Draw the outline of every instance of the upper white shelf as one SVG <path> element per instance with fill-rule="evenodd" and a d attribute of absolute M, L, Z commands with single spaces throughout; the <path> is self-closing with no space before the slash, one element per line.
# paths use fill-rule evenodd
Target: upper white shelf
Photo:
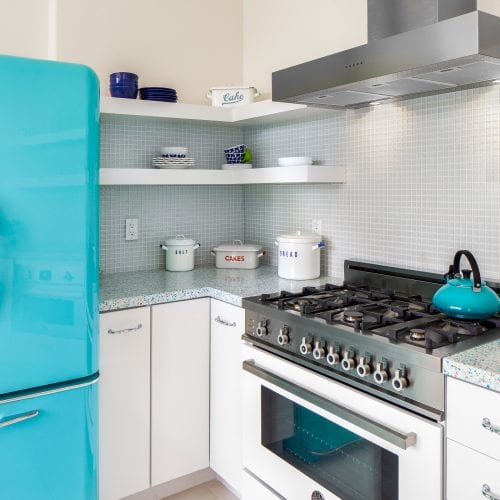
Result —
<path fill-rule="evenodd" d="M 224 108 L 205 105 L 200 105 L 177 103 L 168 103 L 152 101 L 115 98 L 111 97 L 102 97 L 100 106 L 102 114 L 111 114 L 154 117 L 183 120 L 189 120 L 243 124 L 253 124 L 313 115 L 320 113 L 328 113 L 328 110 L 309 109 L 306 105 L 275 102 L 271 100 L 259 101 L 249 105 Z"/>
<path fill-rule="evenodd" d="M 182 170 L 156 169 L 140 169 L 104 168 L 100 169 L 100 185 L 233 185 L 256 184 L 287 184 L 310 183 L 346 183 L 346 172 L 344 167 L 338 167 L 313 165 L 307 166 L 260 168 L 243 170 L 187 169 Z"/>

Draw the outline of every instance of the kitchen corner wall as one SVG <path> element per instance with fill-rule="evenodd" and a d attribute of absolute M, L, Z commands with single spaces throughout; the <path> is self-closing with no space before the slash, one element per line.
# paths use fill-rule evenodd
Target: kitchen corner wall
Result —
<path fill-rule="evenodd" d="M 331 117 L 293 123 L 244 129 L 244 141 L 256 153 L 258 166 L 274 166 L 279 156 L 310 155 L 321 163 L 345 165 L 348 173 L 346 185 L 245 186 L 245 240 L 261 242 L 269 249 L 268 262 L 277 265 L 277 254 L 273 243 L 276 235 L 298 229 L 310 230 L 312 219 L 322 219 L 322 234 L 328 245 L 322 258 L 322 271 L 328 275 L 343 276 L 343 259 L 356 259 L 442 273 L 446 271 L 456 250 L 466 248 L 475 254 L 485 277 L 500 281 L 500 85 L 431 96 L 340 113 L 333 111 Z"/>
<path fill-rule="evenodd" d="M 221 242 L 244 238 L 244 205 L 243 186 L 102 186 L 100 204 L 100 271 L 105 273 L 164 268 L 164 253 L 158 245 L 167 238 L 182 234 L 201 242 L 201 248 L 196 251 L 195 265 L 201 265 L 211 263 L 210 248 Z M 224 162 L 224 148 L 242 142 L 242 131 L 235 127 L 197 123 L 175 122 L 160 119 L 106 115 L 101 115 L 101 168 L 150 168 L 152 158 L 162 146 L 182 145 L 189 148 L 188 154 L 195 159 L 196 168 L 217 168 Z M 125 241 L 125 222 L 127 218 L 139 218 L 139 239 L 135 241 Z"/>
<path fill-rule="evenodd" d="M 343 276 L 343 259 L 357 259 L 444 273 L 457 248 L 468 248 L 475 254 L 485 278 L 500 280 L 500 85 L 419 98 L 347 112 L 332 111 L 328 115 L 301 121 L 243 128 L 226 126 L 178 123 L 155 119 L 104 116 L 102 130 L 102 167 L 148 167 L 154 152 L 162 145 L 186 144 L 202 168 L 217 168 L 224 162 L 223 151 L 225 146 L 244 142 L 253 150 L 255 167 L 275 167 L 279 156 L 309 155 L 323 165 L 346 165 L 348 181 L 342 185 L 164 186 L 104 187 L 101 196 L 101 271 L 108 272 L 163 268 L 164 263 L 158 243 L 168 236 L 184 233 L 201 241 L 202 248 L 197 257 L 196 265 L 212 263 L 209 253 L 210 246 L 237 238 L 262 243 L 268 251 L 266 262 L 277 265 L 275 236 L 298 229 L 310 230 L 312 219 L 320 219 L 327 247 L 322 256 L 322 272 L 330 275 Z M 124 241 L 125 217 L 138 217 L 140 221 L 140 240 L 135 242 Z"/>

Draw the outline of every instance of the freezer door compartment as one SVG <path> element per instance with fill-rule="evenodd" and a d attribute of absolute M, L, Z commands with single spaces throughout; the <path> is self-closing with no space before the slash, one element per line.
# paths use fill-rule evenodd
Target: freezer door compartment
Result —
<path fill-rule="evenodd" d="M 45 392 L 0 400 L 0 498 L 20 500 L 57 500 L 61 499 L 82 500 L 97 500 L 98 494 L 97 472 L 98 468 L 98 448 L 97 377 L 72 386 L 59 387 Z"/>

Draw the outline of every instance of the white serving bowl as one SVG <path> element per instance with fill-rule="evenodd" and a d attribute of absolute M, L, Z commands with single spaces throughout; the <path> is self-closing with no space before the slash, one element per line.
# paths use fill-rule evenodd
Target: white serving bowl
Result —
<path fill-rule="evenodd" d="M 283 167 L 290 166 L 295 166 L 312 165 L 313 161 L 311 157 L 282 157 L 278 159 L 278 164 Z"/>
<path fill-rule="evenodd" d="M 161 155 L 186 155 L 188 150 L 188 148 L 184 147 L 162 147 L 160 150 Z"/>

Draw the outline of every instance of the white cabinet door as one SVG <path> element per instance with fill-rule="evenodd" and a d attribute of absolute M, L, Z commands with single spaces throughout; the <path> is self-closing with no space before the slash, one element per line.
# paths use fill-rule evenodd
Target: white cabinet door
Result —
<path fill-rule="evenodd" d="M 447 441 L 447 500 L 486 500 L 488 494 L 495 498 L 500 498 L 500 462 L 449 439 Z M 483 486 L 489 488 L 489 492 L 483 493 Z"/>
<path fill-rule="evenodd" d="M 152 334 L 151 443 L 151 481 L 154 486 L 202 469 L 209 466 L 209 298 L 157 305 L 152 307 Z"/>
<path fill-rule="evenodd" d="M 116 500 L 150 487 L 150 307 L 133 309 L 100 314 L 100 360 L 99 405 L 100 435 L 99 479 L 101 500 Z"/>
<path fill-rule="evenodd" d="M 210 396 L 211 403 L 210 410 L 210 465 L 213 470 L 237 491 L 241 493 L 242 471 L 242 450 L 241 403 L 241 337 L 244 332 L 244 321 L 245 317 L 243 309 L 217 300 L 212 300 L 211 307 L 211 335 Z"/>

